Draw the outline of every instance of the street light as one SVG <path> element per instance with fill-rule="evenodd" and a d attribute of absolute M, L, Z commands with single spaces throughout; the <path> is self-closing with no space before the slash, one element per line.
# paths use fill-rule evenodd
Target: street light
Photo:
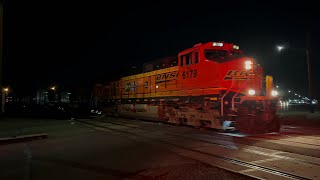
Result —
<path fill-rule="evenodd" d="M 7 92 L 8 94 L 9 88 L 5 88 L 3 90 L 6 94 Z"/>
<path fill-rule="evenodd" d="M 50 88 L 51 90 L 55 91 L 56 89 L 56 87 L 54 86 Z"/>
<path fill-rule="evenodd" d="M 282 46 L 278 45 L 277 48 L 277 49 L 280 53 L 284 48 L 284 46 Z"/>

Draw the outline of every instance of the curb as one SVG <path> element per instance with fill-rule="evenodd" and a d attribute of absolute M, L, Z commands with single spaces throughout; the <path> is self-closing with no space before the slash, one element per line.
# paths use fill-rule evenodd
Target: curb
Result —
<path fill-rule="evenodd" d="M 18 143 L 27 141 L 38 140 L 48 138 L 48 135 L 46 134 L 30 134 L 32 135 L 27 135 L 11 137 L 0 138 L 0 145 L 10 144 L 14 143 Z"/>

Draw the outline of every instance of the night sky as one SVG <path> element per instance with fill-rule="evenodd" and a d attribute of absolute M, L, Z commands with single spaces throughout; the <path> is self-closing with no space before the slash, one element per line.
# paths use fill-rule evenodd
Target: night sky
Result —
<path fill-rule="evenodd" d="M 40 1 L 15 2 L 7 0 L 4 6 L 4 56 L 5 84 L 20 92 L 29 93 L 38 88 L 44 88 L 54 84 L 69 87 L 89 87 L 91 83 L 115 79 L 131 71 L 132 66 L 139 67 L 145 62 L 168 55 L 175 55 L 180 51 L 200 42 L 221 41 L 236 43 L 246 53 L 252 56 L 264 67 L 265 73 L 273 75 L 277 85 L 283 88 L 293 90 L 303 95 L 307 95 L 307 70 L 305 50 L 306 46 L 306 31 L 310 32 L 314 83 L 317 85 L 318 93 L 320 88 L 320 41 L 319 10 L 316 5 L 303 2 L 290 1 L 283 3 L 268 1 L 228 1 L 224 3 L 220 1 L 195 1 L 191 2 L 181 1 L 177 3 L 162 1 L 131 1 L 98 3 L 93 1 L 59 1 L 44 2 Z M 275 46 L 279 44 L 284 44 L 287 48 L 281 53 L 277 52 Z"/>

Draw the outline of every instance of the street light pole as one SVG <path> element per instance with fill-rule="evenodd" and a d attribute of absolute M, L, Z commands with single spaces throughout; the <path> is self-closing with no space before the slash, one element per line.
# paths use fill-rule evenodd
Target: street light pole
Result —
<path fill-rule="evenodd" d="M 5 93 L 3 89 L 2 80 L 3 61 L 3 0 L 0 0 L 0 85 L 1 101 L 1 113 L 4 113 L 5 97 Z"/>
<path fill-rule="evenodd" d="M 309 90 L 308 88 L 309 92 L 307 93 L 309 93 L 309 97 L 313 98 L 313 91 L 312 78 L 311 71 L 311 67 L 310 56 L 308 48 L 306 51 L 307 58 L 308 74 L 308 86 Z"/>
<path fill-rule="evenodd" d="M 310 57 L 310 35 L 308 31 L 306 34 L 306 53 L 307 59 L 308 75 L 308 93 L 310 98 L 314 98 L 313 89 L 312 72 L 312 67 Z"/>
<path fill-rule="evenodd" d="M 3 78 L 2 76 L 3 64 L 3 33 L 3 0 L 0 0 L 0 86 L 1 92 L 0 90 L 1 96 L 1 114 L 5 112 L 5 95 L 6 93 L 4 91 L 2 82 Z"/>

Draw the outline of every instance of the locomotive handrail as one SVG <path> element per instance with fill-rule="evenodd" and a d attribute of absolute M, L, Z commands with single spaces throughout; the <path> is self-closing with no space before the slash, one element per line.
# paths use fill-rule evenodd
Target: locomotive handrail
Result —
<path fill-rule="evenodd" d="M 221 113 L 221 117 L 223 117 L 224 113 L 223 112 L 224 98 L 230 91 L 232 88 L 234 84 L 234 79 L 232 76 L 232 83 L 228 90 L 227 90 L 221 98 L 221 102 L 219 103 L 221 103 L 220 107 L 221 106 L 220 110 L 222 111 L 219 113 Z"/>
<path fill-rule="evenodd" d="M 234 99 L 239 93 L 240 92 L 236 92 L 232 98 L 232 109 L 234 112 Z M 241 85 L 240 89 L 241 89 L 245 86 L 243 85 L 246 85 L 249 79 L 250 78 L 246 79 L 246 81 Z"/>

